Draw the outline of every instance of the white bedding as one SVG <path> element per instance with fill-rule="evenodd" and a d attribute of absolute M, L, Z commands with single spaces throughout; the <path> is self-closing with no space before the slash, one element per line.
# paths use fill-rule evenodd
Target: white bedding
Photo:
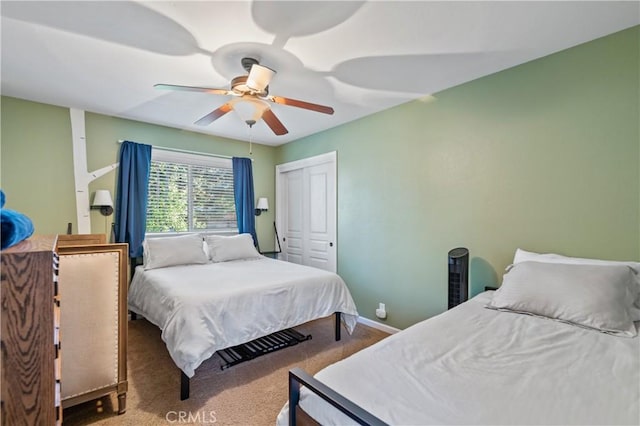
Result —
<path fill-rule="evenodd" d="M 129 310 L 144 316 L 162 330 L 162 337 L 174 362 L 188 377 L 192 377 L 196 368 L 218 350 L 233 346 L 337 312 L 343 312 L 342 320 L 350 334 L 355 326 L 358 314 L 352 298 L 344 282 L 338 275 L 318 269 L 266 258 L 196 265 L 175 266 L 144 271 L 142 267 L 137 268 L 129 290 Z"/>
<path fill-rule="evenodd" d="M 440 315 L 417 324 L 319 372 L 314 377 L 391 425 L 460 424 L 487 425 L 504 424 L 593 424 L 640 424 L 640 338 L 618 337 L 538 317 L 492 310 L 484 308 L 491 298 L 491 292 L 486 292 Z M 354 424 L 348 418 L 302 388 L 300 407 L 322 424 Z M 278 425 L 287 425 L 288 408 L 286 404 L 278 417 Z"/>

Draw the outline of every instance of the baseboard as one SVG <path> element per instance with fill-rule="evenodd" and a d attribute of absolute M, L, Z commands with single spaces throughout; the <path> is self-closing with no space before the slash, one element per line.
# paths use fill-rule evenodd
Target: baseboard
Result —
<path fill-rule="evenodd" d="M 364 325 L 383 331 L 390 334 L 395 334 L 401 330 L 373 320 L 360 316 L 358 318 L 358 322 Z"/>

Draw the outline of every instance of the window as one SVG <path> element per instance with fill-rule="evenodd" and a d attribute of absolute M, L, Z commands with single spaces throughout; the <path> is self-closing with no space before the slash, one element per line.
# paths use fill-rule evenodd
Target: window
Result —
<path fill-rule="evenodd" d="M 233 188 L 232 160 L 202 155 L 175 152 L 153 148 L 149 184 L 146 233 L 153 233 L 209 231 L 228 232 L 237 232 L 237 226 Z"/>

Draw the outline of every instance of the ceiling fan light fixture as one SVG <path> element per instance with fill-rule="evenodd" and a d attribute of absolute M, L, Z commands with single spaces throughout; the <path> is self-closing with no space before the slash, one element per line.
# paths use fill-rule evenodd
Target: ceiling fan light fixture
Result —
<path fill-rule="evenodd" d="M 252 90 L 259 92 L 263 92 L 269 84 L 273 76 L 276 72 L 269 68 L 258 64 L 254 64 L 251 68 L 246 82 L 246 86 Z"/>
<path fill-rule="evenodd" d="M 269 108 L 269 104 L 265 101 L 249 96 L 245 95 L 236 102 L 234 104 L 234 111 L 241 117 L 242 121 L 251 126 L 258 120 L 262 118 L 263 112 Z"/>

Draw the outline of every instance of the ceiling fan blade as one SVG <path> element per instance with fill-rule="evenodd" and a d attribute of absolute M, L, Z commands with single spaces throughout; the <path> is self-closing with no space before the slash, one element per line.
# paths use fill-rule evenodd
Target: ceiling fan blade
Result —
<path fill-rule="evenodd" d="M 277 118 L 271 109 L 266 109 L 263 113 L 262 118 L 271 129 L 276 135 L 283 135 L 288 133 L 288 130 L 284 126 L 281 121 Z"/>
<path fill-rule="evenodd" d="M 334 109 L 331 107 L 307 102 L 284 97 L 274 96 L 270 96 L 266 98 L 275 103 L 306 109 L 330 115 L 334 113 Z"/>
<path fill-rule="evenodd" d="M 158 89 L 167 90 L 191 91 L 194 92 L 201 92 L 213 94 L 224 95 L 231 94 L 231 91 L 224 89 L 208 88 L 202 87 L 186 86 L 166 84 L 155 84 L 154 87 Z"/>
<path fill-rule="evenodd" d="M 204 126 L 209 124 L 221 117 L 233 109 L 231 103 L 225 103 L 225 104 L 208 114 L 198 120 L 193 124 Z"/>

